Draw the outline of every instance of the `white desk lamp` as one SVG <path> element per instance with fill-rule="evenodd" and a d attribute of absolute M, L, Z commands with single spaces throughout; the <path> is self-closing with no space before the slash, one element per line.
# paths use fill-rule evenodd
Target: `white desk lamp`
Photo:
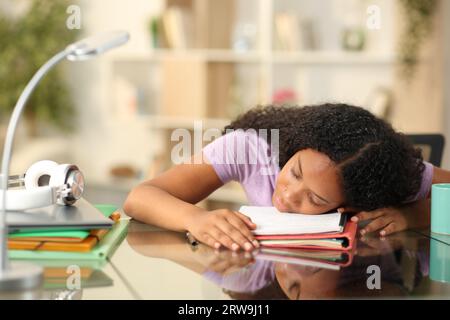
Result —
<path fill-rule="evenodd" d="M 5 140 L 2 162 L 0 180 L 0 290 L 26 290 L 36 287 L 42 283 L 43 275 L 43 271 L 41 267 L 29 263 L 15 262 L 9 262 L 7 245 L 8 237 L 8 228 L 6 218 L 7 213 L 6 208 L 6 196 L 8 185 L 8 180 L 12 149 L 16 128 L 25 107 L 27 101 L 38 84 L 48 71 L 58 63 L 66 58 L 71 61 L 77 61 L 90 59 L 109 50 L 124 44 L 129 40 L 129 32 L 117 31 L 85 39 L 70 45 L 64 50 L 54 56 L 39 69 L 27 85 L 21 95 L 14 109 L 10 119 Z"/>

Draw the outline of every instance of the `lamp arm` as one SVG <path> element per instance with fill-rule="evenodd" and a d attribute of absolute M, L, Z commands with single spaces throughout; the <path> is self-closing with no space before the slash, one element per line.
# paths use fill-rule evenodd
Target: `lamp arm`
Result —
<path fill-rule="evenodd" d="M 55 55 L 49 60 L 36 72 L 23 91 L 16 104 L 12 113 L 8 126 L 3 150 L 3 154 L 1 166 L 0 185 L 0 190 L 1 194 L 0 201 L 0 273 L 8 268 L 7 245 L 7 238 L 8 230 L 6 220 L 6 197 L 8 185 L 8 178 L 13 145 L 16 129 L 21 116 L 28 100 L 36 87 L 45 75 L 57 64 L 72 53 L 68 50 L 64 50 Z"/>

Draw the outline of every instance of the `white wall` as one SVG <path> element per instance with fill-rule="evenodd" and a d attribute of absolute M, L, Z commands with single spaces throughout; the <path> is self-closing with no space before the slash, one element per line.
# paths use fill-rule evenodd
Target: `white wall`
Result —
<path fill-rule="evenodd" d="M 147 24 L 151 16 L 159 14 L 164 1 L 156 0 L 149 1 L 143 0 L 133 0 L 129 1 L 117 0 L 83 0 L 81 4 L 83 31 L 87 35 L 99 33 L 110 30 L 126 30 L 130 32 L 131 40 L 126 46 L 90 62 L 77 63 L 70 67 L 70 76 L 72 80 L 72 87 L 79 115 L 79 131 L 74 138 L 73 147 L 73 154 L 74 160 L 85 172 L 89 181 L 101 180 L 108 174 L 107 170 L 111 165 L 123 163 L 131 163 L 138 167 L 144 166 L 149 160 L 149 153 L 146 148 L 150 149 L 151 136 L 144 126 L 134 123 L 109 122 L 112 106 L 110 87 L 110 65 L 107 57 L 116 54 L 143 52 L 149 51 L 150 41 Z"/>

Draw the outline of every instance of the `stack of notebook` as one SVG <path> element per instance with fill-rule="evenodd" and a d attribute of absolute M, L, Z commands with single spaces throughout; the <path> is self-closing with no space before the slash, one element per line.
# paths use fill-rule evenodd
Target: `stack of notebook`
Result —
<path fill-rule="evenodd" d="M 255 237 L 263 247 L 288 248 L 318 249 L 325 250 L 351 250 L 354 246 L 357 224 L 347 220 L 345 215 L 337 212 L 318 215 L 309 215 L 294 213 L 281 213 L 274 207 L 266 207 L 242 206 L 239 211 L 250 218 L 258 226 L 254 231 Z"/>
<path fill-rule="evenodd" d="M 120 213 L 102 206 L 97 206 L 101 213 L 115 222 L 111 229 L 75 230 L 59 230 L 56 228 L 44 230 L 24 231 L 14 231 L 9 234 L 8 241 L 9 255 L 11 259 L 41 259 L 46 260 L 50 259 L 67 260 L 80 260 L 78 261 L 104 259 L 111 255 L 126 233 L 127 220 L 120 220 Z"/>

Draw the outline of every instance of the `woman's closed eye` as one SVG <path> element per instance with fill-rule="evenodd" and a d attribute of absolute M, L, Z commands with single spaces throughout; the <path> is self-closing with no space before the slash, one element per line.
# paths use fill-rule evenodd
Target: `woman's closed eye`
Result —
<path fill-rule="evenodd" d="M 321 201 L 317 201 L 314 197 L 312 193 L 308 193 L 308 197 L 309 201 L 313 206 L 317 206 L 317 207 L 325 205 L 326 204 L 319 202 Z"/>
<path fill-rule="evenodd" d="M 301 174 L 297 172 L 296 172 L 294 168 L 293 169 L 292 167 L 290 171 L 293 177 L 298 180 L 301 179 Z"/>
<path fill-rule="evenodd" d="M 314 206 L 319 207 L 325 205 L 325 204 L 322 200 L 316 199 L 316 198 L 312 192 L 308 192 L 307 197 L 309 202 Z M 302 177 L 301 172 L 295 172 L 297 171 L 293 168 L 290 169 L 291 174 L 295 179 L 300 180 Z"/>

